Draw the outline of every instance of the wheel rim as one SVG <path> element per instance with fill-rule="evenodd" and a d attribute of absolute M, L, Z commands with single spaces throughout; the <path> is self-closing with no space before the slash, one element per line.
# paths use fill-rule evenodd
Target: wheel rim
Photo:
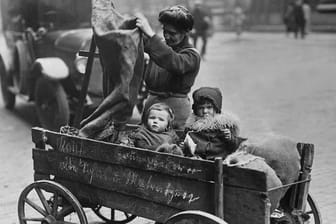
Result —
<path fill-rule="evenodd" d="M 24 189 L 21 194 L 19 198 L 18 205 L 18 213 L 20 224 L 26 224 L 40 222 L 43 224 L 72 224 L 77 223 L 84 224 L 88 224 L 87 219 L 82 207 L 78 201 L 72 193 L 63 186 L 51 181 L 38 181 L 31 184 Z"/>
<path fill-rule="evenodd" d="M 98 205 L 94 208 L 92 208 L 95 214 L 107 224 L 122 224 L 127 223 L 135 219 L 137 216 L 113 209 L 101 206 L 102 205 Z"/>
<path fill-rule="evenodd" d="M 191 224 L 195 223 L 210 224 L 228 224 L 224 220 L 214 215 L 201 211 L 197 211 L 189 210 L 191 211 L 186 211 L 178 213 L 172 216 L 167 220 L 163 223 L 166 224 Z"/>
<path fill-rule="evenodd" d="M 0 58 L 0 73 L 1 89 L 4 102 L 6 108 L 11 109 L 14 107 L 15 103 L 15 95 L 8 90 L 8 87 L 12 85 L 8 76 L 6 70 L 4 63 L 1 57 Z"/>
<path fill-rule="evenodd" d="M 315 224 L 320 224 L 322 223 L 322 219 L 321 214 L 319 210 L 315 201 L 310 194 L 308 194 L 307 201 L 308 202 L 307 205 L 306 209 L 303 215 L 303 219 L 307 221 L 304 223 Z"/>
<path fill-rule="evenodd" d="M 39 120 L 42 126 L 45 128 L 56 131 L 62 126 L 68 124 L 70 115 L 68 102 L 67 97 L 61 85 L 56 81 L 52 81 L 47 79 L 43 77 L 40 77 L 37 82 L 35 92 L 36 107 Z"/>

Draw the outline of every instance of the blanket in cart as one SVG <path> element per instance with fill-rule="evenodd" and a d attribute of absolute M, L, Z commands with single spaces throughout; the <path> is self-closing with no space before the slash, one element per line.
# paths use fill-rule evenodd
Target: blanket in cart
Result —
<path fill-rule="evenodd" d="M 136 26 L 136 22 L 135 18 L 127 18 L 118 13 L 115 9 L 111 0 L 92 0 L 92 22 L 95 42 L 99 50 L 100 60 L 103 71 L 103 81 L 102 86 L 104 95 L 104 99 L 95 111 L 81 122 L 80 136 L 97 139 L 102 139 L 112 133 L 105 130 L 118 130 L 122 129 L 127 122 L 131 118 L 134 106 L 137 102 L 137 98 L 143 76 L 144 62 L 144 56 L 142 36 Z M 114 128 L 110 128 L 111 124 Z"/>

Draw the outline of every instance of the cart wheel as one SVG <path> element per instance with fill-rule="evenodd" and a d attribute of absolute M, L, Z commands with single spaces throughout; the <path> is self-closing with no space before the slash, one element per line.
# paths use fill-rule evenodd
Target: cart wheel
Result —
<path fill-rule="evenodd" d="M 222 219 L 214 215 L 201 211 L 197 211 L 189 210 L 191 211 L 186 211 L 178 213 L 172 216 L 167 220 L 166 220 L 165 224 L 229 224 Z"/>
<path fill-rule="evenodd" d="M 307 201 L 308 202 L 307 205 L 306 210 L 303 215 L 303 219 L 307 222 L 304 223 L 315 224 L 321 224 L 322 222 L 322 217 L 320 212 L 315 201 L 310 194 L 308 194 Z"/>
<path fill-rule="evenodd" d="M 51 130 L 58 131 L 60 127 L 65 125 L 69 123 L 70 111 L 66 94 L 61 84 L 57 81 L 51 80 L 42 76 L 38 78 L 36 85 L 35 94 L 36 107 L 38 118 L 43 128 Z"/>
<path fill-rule="evenodd" d="M 306 208 L 304 212 L 302 213 L 297 214 L 293 214 L 293 212 L 285 212 L 286 216 L 288 220 L 288 223 L 295 224 L 320 224 L 322 223 L 322 219 L 321 214 L 314 200 L 311 196 L 312 195 L 308 194 L 307 199 Z"/>
<path fill-rule="evenodd" d="M 88 224 L 87 218 L 81 205 L 74 195 L 66 188 L 55 182 L 42 180 L 44 181 L 36 181 L 25 188 L 20 195 L 18 203 L 18 213 L 20 224 L 26 224 L 39 222 L 43 224 L 72 224 L 77 223 L 84 224 Z"/>
<path fill-rule="evenodd" d="M 100 218 L 107 224 L 124 224 L 129 222 L 135 219 L 137 216 L 113 209 L 108 208 L 100 205 L 98 205 L 94 208 L 92 208 L 92 209 L 96 215 Z M 108 217 L 109 215 L 110 217 L 110 218 Z"/>
<path fill-rule="evenodd" d="M 5 107 L 8 109 L 13 109 L 15 104 L 15 94 L 9 91 L 8 87 L 12 86 L 13 84 L 13 83 L 10 77 L 7 73 L 2 57 L 0 55 L 0 75 L 1 87 L 2 95 Z"/>

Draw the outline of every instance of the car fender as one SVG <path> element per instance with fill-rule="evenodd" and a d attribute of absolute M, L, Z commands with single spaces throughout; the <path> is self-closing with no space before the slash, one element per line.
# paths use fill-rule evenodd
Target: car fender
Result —
<path fill-rule="evenodd" d="M 36 59 L 33 65 L 33 72 L 36 76 L 37 72 L 36 74 L 37 70 L 40 74 L 45 76 L 53 80 L 59 80 L 64 79 L 69 76 L 70 71 L 68 67 L 65 62 L 61 59 L 57 57 L 48 57 L 44 58 L 40 58 Z"/>
<path fill-rule="evenodd" d="M 0 56 L 1 56 L 5 66 L 7 74 L 11 70 L 13 70 L 14 64 L 14 47 L 10 48 L 4 39 L 4 35 L 2 34 L 0 34 L 0 43 L 2 47 L 1 46 L 0 52 Z"/>

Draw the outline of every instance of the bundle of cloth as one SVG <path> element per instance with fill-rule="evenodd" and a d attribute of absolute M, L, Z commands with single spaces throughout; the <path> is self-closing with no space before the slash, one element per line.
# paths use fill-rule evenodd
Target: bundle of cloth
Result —
<path fill-rule="evenodd" d="M 267 189 L 278 189 L 269 192 L 269 196 L 271 203 L 271 212 L 278 208 L 289 187 L 285 187 L 284 185 L 290 184 L 298 180 L 299 174 L 301 168 L 300 161 L 300 156 L 296 146 L 296 142 L 287 137 L 278 135 L 267 134 L 252 138 L 251 138 L 241 143 L 235 152 L 226 157 L 225 161 L 223 162 L 229 166 L 234 166 L 266 172 L 267 184 Z"/>
<path fill-rule="evenodd" d="M 104 99 L 95 111 L 81 122 L 81 128 L 79 131 L 79 136 L 102 140 L 111 137 L 110 141 L 114 142 L 118 136 L 119 131 L 122 131 L 132 115 L 134 105 L 137 103 L 137 98 L 143 76 L 144 62 L 144 52 L 141 32 L 136 28 L 136 18 L 127 18 L 118 13 L 115 9 L 111 0 L 92 0 L 92 23 L 95 42 L 99 50 L 100 60 L 103 71 L 103 82 L 102 84 Z"/>

